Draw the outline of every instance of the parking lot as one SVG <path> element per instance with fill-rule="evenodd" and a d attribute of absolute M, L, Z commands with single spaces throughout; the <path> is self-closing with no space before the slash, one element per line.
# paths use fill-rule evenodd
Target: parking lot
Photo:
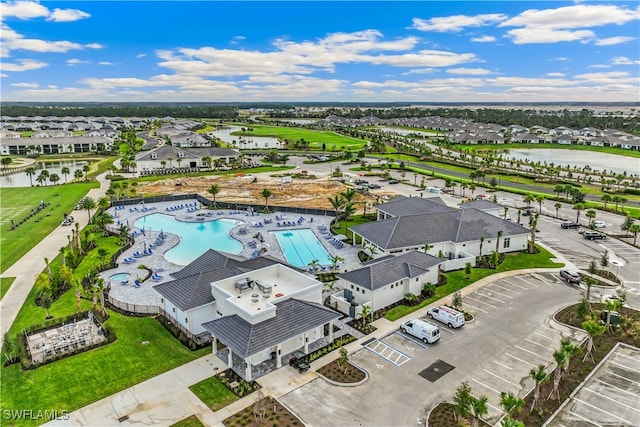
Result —
<path fill-rule="evenodd" d="M 540 364 L 551 365 L 553 351 L 558 349 L 561 337 L 569 337 L 579 342 L 584 335 L 555 323 L 549 318 L 556 310 L 579 299 L 579 290 L 564 283 L 556 273 L 521 275 L 499 280 L 484 287 L 463 298 L 463 307 L 476 316 L 473 321 L 458 329 L 451 329 L 440 323 L 441 339 L 435 344 L 425 344 L 414 338 L 395 331 L 375 340 L 364 341 L 361 349 L 351 354 L 351 361 L 370 372 L 370 380 L 359 387 L 335 387 L 318 378 L 284 396 L 280 399 L 304 419 L 307 425 L 422 425 L 429 410 L 438 402 L 451 399 L 457 387 L 465 380 L 469 383 L 475 396 L 486 395 L 489 399 L 489 422 L 496 423 L 502 414 L 499 405 L 499 394 L 503 391 L 511 391 L 522 396 L 534 385 L 528 377 L 530 369 Z M 425 315 L 425 309 L 415 316 Z"/>
<path fill-rule="evenodd" d="M 618 344 L 599 365 L 592 374 L 549 422 L 548 426 L 563 426 L 567 427 L 580 426 L 640 426 L 640 350 L 623 344 Z"/>

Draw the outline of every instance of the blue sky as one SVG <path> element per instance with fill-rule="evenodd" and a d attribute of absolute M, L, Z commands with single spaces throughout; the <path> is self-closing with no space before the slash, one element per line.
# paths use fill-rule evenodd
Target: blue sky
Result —
<path fill-rule="evenodd" d="M 1 100 L 62 102 L 85 101 L 243 102 L 300 101 L 383 102 L 487 102 L 640 101 L 640 6 L 637 0 L 608 2 L 501 1 L 323 2 L 116 1 L 53 2 L 3 1 L 0 5 Z"/>

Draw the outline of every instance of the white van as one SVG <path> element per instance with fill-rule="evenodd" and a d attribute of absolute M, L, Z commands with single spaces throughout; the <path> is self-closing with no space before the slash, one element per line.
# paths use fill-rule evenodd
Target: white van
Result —
<path fill-rule="evenodd" d="M 426 192 L 431 193 L 442 194 L 442 192 L 439 188 L 435 187 L 426 187 L 425 190 Z"/>
<path fill-rule="evenodd" d="M 465 323 L 464 314 L 454 309 L 444 306 L 438 306 L 440 307 L 435 307 L 428 310 L 427 315 L 430 319 L 435 319 L 445 324 L 451 328 L 457 328 L 463 326 Z"/>
<path fill-rule="evenodd" d="M 420 319 L 414 319 L 403 322 L 400 326 L 401 332 L 412 335 L 420 339 L 425 343 L 434 343 L 440 339 L 440 332 L 438 326 L 431 322 Z"/>

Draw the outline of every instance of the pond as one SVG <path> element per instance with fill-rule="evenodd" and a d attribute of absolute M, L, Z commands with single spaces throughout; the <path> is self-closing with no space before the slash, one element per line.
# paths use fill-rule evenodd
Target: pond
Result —
<path fill-rule="evenodd" d="M 280 148 L 284 146 L 279 142 L 277 138 L 256 136 L 249 136 L 231 135 L 231 133 L 240 131 L 242 127 L 234 126 L 229 126 L 221 129 L 209 132 L 209 134 L 227 143 L 235 145 L 236 148 L 241 149 L 261 149 Z"/>
<path fill-rule="evenodd" d="M 69 168 L 70 172 L 66 177 L 66 181 L 72 181 L 74 178 L 74 173 L 77 169 L 82 170 L 84 166 L 91 164 L 86 160 L 76 160 L 74 161 L 53 161 L 39 162 L 34 165 L 36 169 L 35 174 L 30 178 L 24 171 L 0 177 L 0 187 L 31 187 L 31 180 L 34 186 L 40 185 L 36 180 L 41 171 L 46 169 L 51 174 L 57 174 L 60 178 L 59 184 L 65 183 L 65 175 L 62 174 L 62 168 L 65 167 Z M 52 185 L 51 181 L 47 181 L 45 185 Z"/>
<path fill-rule="evenodd" d="M 541 165 L 545 162 L 564 166 L 568 165 L 582 168 L 587 165 L 591 167 L 592 171 L 599 170 L 603 170 L 612 171 L 618 174 L 625 172 L 629 175 L 636 175 L 640 174 L 640 158 L 592 151 L 586 151 L 563 149 L 535 148 L 537 149 L 511 149 L 505 154 L 504 158 L 512 158 L 518 160 L 540 161 Z"/>

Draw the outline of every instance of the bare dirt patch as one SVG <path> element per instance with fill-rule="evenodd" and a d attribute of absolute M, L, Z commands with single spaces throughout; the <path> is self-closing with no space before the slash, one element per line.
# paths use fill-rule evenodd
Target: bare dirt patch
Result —
<path fill-rule="evenodd" d="M 214 184 L 218 185 L 221 190 L 216 197 L 216 201 L 232 203 L 253 204 L 265 204 L 265 199 L 261 194 L 263 189 L 268 188 L 273 194 L 268 200 L 269 206 L 291 206 L 333 210 L 332 206 L 328 199 L 345 191 L 350 187 L 340 182 L 323 179 L 293 179 L 292 182 L 282 183 L 282 176 L 272 176 L 265 174 L 239 176 L 235 175 L 219 175 L 195 177 L 174 177 L 152 182 L 141 182 L 138 186 L 138 191 L 148 196 L 173 194 L 196 193 L 210 199 L 213 197 L 206 191 Z M 386 192 L 378 192 L 366 195 L 359 193 L 352 199 L 357 210 L 362 210 L 362 202 L 367 201 L 370 207 L 381 196 L 394 194 Z M 254 176 L 258 178 L 257 182 L 253 182 Z"/>

